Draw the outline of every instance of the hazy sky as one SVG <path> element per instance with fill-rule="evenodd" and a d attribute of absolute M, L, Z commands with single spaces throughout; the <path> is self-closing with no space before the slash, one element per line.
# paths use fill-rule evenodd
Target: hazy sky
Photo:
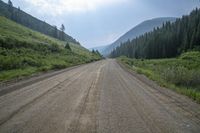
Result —
<path fill-rule="evenodd" d="M 200 7 L 200 0 L 11 0 L 16 7 L 20 6 L 21 9 L 32 15 L 53 25 L 57 25 L 59 28 L 62 23 L 66 26 L 66 33 L 72 36 L 80 42 L 84 46 L 88 48 L 104 45 L 110 44 L 123 34 L 136 25 L 145 20 L 157 17 L 179 17 L 184 14 L 188 14 L 192 9 L 196 7 Z M 6 2 L 8 0 L 2 0 Z"/>

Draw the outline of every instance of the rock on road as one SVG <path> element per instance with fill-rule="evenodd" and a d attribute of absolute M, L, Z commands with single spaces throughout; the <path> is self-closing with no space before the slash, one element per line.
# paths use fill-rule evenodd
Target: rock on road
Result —
<path fill-rule="evenodd" d="M 128 71 L 123 68 L 114 60 L 109 59 L 85 65 L 48 77 L 39 81 L 24 85 L 19 88 L 4 94 L 0 96 L 0 133 L 200 133 L 200 105 L 196 103 L 184 96 L 175 93 L 170 90 L 159 87 L 154 83 L 143 76 L 128 72 Z"/>

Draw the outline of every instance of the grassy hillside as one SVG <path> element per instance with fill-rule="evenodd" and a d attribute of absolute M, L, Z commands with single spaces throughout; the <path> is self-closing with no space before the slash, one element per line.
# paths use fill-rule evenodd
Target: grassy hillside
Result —
<path fill-rule="evenodd" d="M 162 86 L 172 89 L 193 99 L 200 103 L 200 52 L 188 52 L 183 54 L 177 58 L 169 59 L 146 60 L 140 59 L 132 59 L 125 57 L 121 57 L 117 59 L 133 70 L 141 74 L 145 75 L 151 79 L 157 82 Z"/>
<path fill-rule="evenodd" d="M 31 74 L 42 71 L 46 71 L 52 69 L 59 69 L 67 67 L 85 63 L 101 59 L 99 55 L 93 54 L 84 48 L 82 46 L 70 43 L 71 50 L 64 48 L 66 42 L 61 41 L 31 30 L 14 22 L 9 20 L 4 17 L 0 17 L 0 81 L 4 81 L 23 76 L 31 75 Z"/>

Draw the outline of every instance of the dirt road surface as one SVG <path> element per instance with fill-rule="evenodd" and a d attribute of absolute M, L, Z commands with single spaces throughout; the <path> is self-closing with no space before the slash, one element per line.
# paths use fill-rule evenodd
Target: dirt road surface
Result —
<path fill-rule="evenodd" d="M 0 133 L 200 133 L 200 105 L 195 103 L 186 97 L 175 93 L 170 90 L 158 87 L 155 83 L 142 76 L 129 72 L 123 68 L 114 60 L 109 59 L 81 66 L 37 81 L 29 84 L 22 84 L 12 91 L 4 93 L 0 96 Z M 16 85 L 12 85 L 13 89 Z"/>

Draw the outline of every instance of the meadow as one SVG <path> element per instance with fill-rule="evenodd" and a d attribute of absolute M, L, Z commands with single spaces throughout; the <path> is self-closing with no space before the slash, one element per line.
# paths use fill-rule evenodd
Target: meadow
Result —
<path fill-rule="evenodd" d="M 196 51 L 190 51 L 192 52 L 187 52 L 182 54 L 178 57 L 177 58 L 165 59 L 153 59 L 149 60 L 145 59 L 131 59 L 123 56 L 118 58 L 118 61 L 122 62 L 124 64 L 129 68 L 137 72 L 137 73 L 146 75 L 147 77 L 156 82 L 160 85 L 167 88 L 171 89 L 181 94 L 183 94 L 191 98 L 199 103 L 200 103 L 200 52 Z"/>

